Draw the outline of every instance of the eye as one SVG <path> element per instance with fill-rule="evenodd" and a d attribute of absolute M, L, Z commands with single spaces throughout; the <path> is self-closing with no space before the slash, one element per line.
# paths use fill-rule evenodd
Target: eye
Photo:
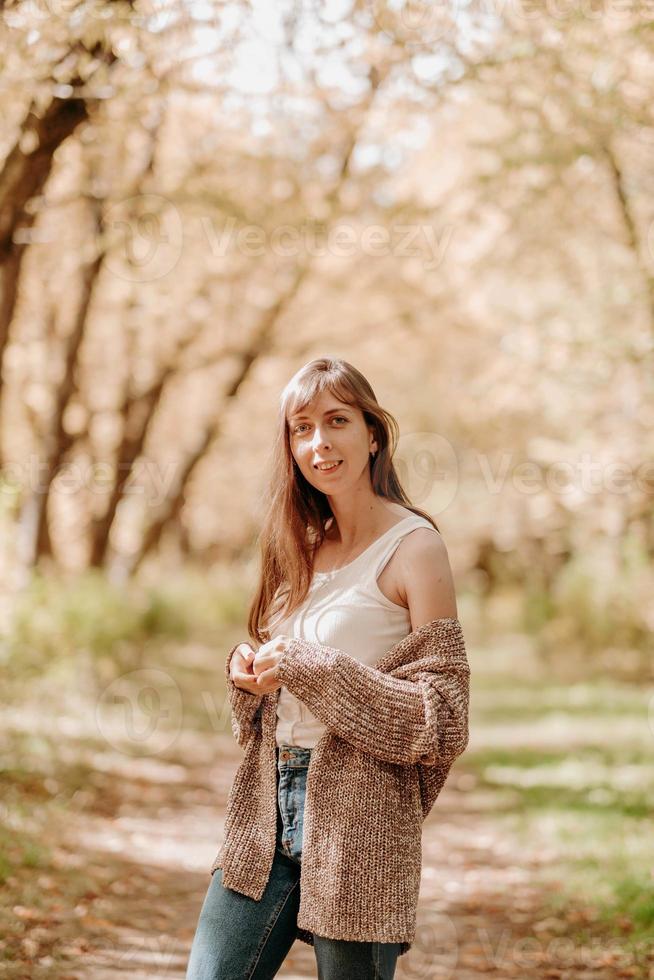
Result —
<path fill-rule="evenodd" d="M 345 422 L 346 424 L 350 421 L 346 417 L 340 416 L 334 416 L 330 421 L 338 421 Z M 299 423 L 293 430 L 293 434 L 301 434 L 300 429 L 308 423 Z"/>

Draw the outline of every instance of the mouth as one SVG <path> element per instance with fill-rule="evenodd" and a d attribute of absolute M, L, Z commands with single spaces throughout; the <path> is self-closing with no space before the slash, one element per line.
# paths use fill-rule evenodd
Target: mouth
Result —
<path fill-rule="evenodd" d="M 339 460 L 334 463 L 330 465 L 323 468 L 323 464 L 314 464 L 315 469 L 322 473 L 332 473 L 339 469 L 341 464 L 342 464 L 343 460 Z"/>

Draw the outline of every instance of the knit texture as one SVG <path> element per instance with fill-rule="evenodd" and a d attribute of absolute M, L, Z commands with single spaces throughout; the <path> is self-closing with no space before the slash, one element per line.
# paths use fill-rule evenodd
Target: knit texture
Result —
<path fill-rule="evenodd" d="M 338 649 L 294 637 L 279 660 L 279 680 L 329 728 L 313 749 L 307 774 L 297 938 L 313 945 L 313 934 L 343 940 L 398 942 L 404 954 L 414 942 L 422 860 L 422 824 L 438 796 L 453 763 L 468 745 L 469 668 L 460 620 L 445 617 L 425 624 L 394 645 L 373 667 Z M 237 689 L 228 674 L 233 648 L 228 654 L 225 669 L 232 714 L 232 730 L 245 753 L 229 792 L 223 842 L 210 870 L 222 869 L 224 885 L 259 901 L 267 885 L 275 851 L 277 804 L 275 741 L 276 709 L 279 690 L 259 696 Z"/>

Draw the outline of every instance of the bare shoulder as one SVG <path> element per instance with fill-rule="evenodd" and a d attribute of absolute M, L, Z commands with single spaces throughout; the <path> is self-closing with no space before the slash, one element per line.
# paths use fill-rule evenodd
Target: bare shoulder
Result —
<path fill-rule="evenodd" d="M 435 528 L 419 527 L 407 534 L 397 549 L 396 579 L 398 590 L 405 600 L 411 616 L 412 628 L 416 629 L 423 624 L 439 618 L 458 618 L 454 585 L 447 546 L 442 536 Z"/>
<path fill-rule="evenodd" d="M 404 568 L 403 576 L 405 585 L 410 584 L 412 579 L 422 578 L 427 570 L 431 573 L 450 571 L 450 566 L 448 550 L 442 535 L 434 528 L 418 527 L 408 533 L 402 540 L 397 550 L 398 560 L 398 565 Z"/>

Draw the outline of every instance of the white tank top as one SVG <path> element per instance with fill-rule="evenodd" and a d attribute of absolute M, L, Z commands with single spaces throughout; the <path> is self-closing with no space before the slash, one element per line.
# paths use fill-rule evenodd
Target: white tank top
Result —
<path fill-rule="evenodd" d="M 426 527 L 439 534 L 431 523 L 418 515 L 410 514 L 384 533 L 356 558 L 341 568 L 328 572 L 315 572 L 306 599 L 289 617 L 271 624 L 271 637 L 281 634 L 337 648 L 369 665 L 374 664 L 395 644 L 412 631 L 409 610 L 389 600 L 377 586 L 377 579 L 404 537 L 418 527 Z M 298 699 L 282 685 L 277 706 L 276 742 L 312 748 L 326 731 L 326 726 Z"/>

